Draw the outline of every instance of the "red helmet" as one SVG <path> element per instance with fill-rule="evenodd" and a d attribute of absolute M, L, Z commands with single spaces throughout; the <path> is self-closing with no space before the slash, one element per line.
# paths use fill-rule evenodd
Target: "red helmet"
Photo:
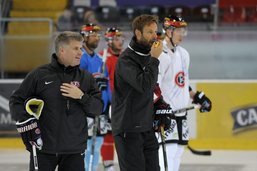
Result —
<path fill-rule="evenodd" d="M 122 36 L 123 35 L 123 31 L 122 33 L 121 30 L 115 27 L 111 27 L 113 28 L 108 28 L 106 31 L 104 37 L 105 35 L 105 40 L 107 41 L 114 40 L 112 39 L 116 36 Z"/>
<path fill-rule="evenodd" d="M 80 34 L 82 34 L 84 36 L 89 36 L 90 33 L 97 32 L 101 30 L 101 29 L 98 25 L 91 23 L 84 25 L 81 27 Z"/>
<path fill-rule="evenodd" d="M 185 22 L 185 20 L 181 17 L 172 15 L 168 15 L 170 16 L 164 18 L 163 27 L 165 30 L 169 28 L 176 28 L 185 27 L 187 26 L 187 22 Z"/>

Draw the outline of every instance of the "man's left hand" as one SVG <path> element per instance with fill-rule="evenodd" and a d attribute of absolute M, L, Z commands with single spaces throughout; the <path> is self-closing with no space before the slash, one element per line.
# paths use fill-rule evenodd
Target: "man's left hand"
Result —
<path fill-rule="evenodd" d="M 201 105 L 200 110 L 199 108 L 200 112 L 210 112 L 212 108 L 212 103 L 208 97 L 202 92 L 197 91 L 195 95 L 194 96 L 193 102 L 191 103 L 199 104 Z"/>

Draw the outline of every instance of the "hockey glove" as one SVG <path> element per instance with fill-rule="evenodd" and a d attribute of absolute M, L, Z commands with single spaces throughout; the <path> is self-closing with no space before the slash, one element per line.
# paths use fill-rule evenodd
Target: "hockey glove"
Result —
<path fill-rule="evenodd" d="M 111 129 L 110 123 L 108 121 L 108 116 L 104 114 L 102 115 L 100 115 L 99 118 L 99 127 L 98 132 L 100 135 L 104 135 L 108 133 L 107 132 Z"/>
<path fill-rule="evenodd" d="M 102 74 L 98 73 L 94 73 L 93 75 L 97 84 L 99 91 L 102 91 L 107 89 L 108 82 L 108 78 L 106 77 Z"/>
<path fill-rule="evenodd" d="M 28 100 L 25 103 L 25 108 L 27 113 L 33 116 L 37 119 L 39 119 L 40 116 L 44 106 L 44 101 L 40 99 L 34 98 L 32 98 Z"/>
<path fill-rule="evenodd" d="M 42 149 L 43 143 L 41 137 L 41 132 L 39 127 L 38 120 L 35 118 L 30 118 L 25 121 L 21 122 L 17 122 L 16 124 L 18 132 L 20 133 L 24 144 L 25 144 L 27 150 L 31 151 L 32 147 L 32 145 L 34 145 L 40 150 Z"/>
<path fill-rule="evenodd" d="M 160 132 L 161 125 L 164 129 L 165 130 L 169 129 L 169 128 L 171 124 L 171 117 L 173 113 L 172 109 L 171 109 L 170 105 L 165 102 L 161 96 L 154 104 L 154 123 L 153 125 L 154 129 L 156 132 Z"/>
<path fill-rule="evenodd" d="M 192 103 L 196 104 L 200 104 L 201 106 L 199 110 L 201 111 L 199 112 L 210 112 L 212 108 L 212 103 L 208 97 L 207 98 L 203 92 L 201 92 L 197 91 L 195 95 Z"/>

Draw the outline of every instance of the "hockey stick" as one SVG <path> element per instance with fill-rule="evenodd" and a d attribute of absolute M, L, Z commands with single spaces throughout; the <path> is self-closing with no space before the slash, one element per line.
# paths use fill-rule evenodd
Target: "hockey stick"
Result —
<path fill-rule="evenodd" d="M 33 143 L 32 148 L 33 157 L 34 167 L 35 171 L 38 171 L 38 163 L 37 156 L 36 147 Z"/>
<path fill-rule="evenodd" d="M 185 112 L 189 110 L 197 109 L 200 108 L 200 105 L 194 105 L 187 107 L 176 110 L 172 112 L 172 115 Z"/>
<path fill-rule="evenodd" d="M 98 125 L 99 119 L 98 115 L 96 118 L 95 116 L 95 121 L 93 129 L 92 141 L 91 148 L 91 152 L 89 161 L 89 165 L 88 169 L 90 169 L 87 171 L 93 171 L 93 167 L 94 155 L 95 147 L 97 132 Z"/>
<path fill-rule="evenodd" d="M 194 149 L 188 145 L 187 148 L 188 146 L 188 148 L 193 154 L 200 155 L 210 156 L 211 155 L 211 151 L 210 150 L 202 151 L 201 151 Z M 173 111 L 172 115 L 173 114 L 182 113 L 187 111 L 189 110 L 196 109 L 200 108 L 200 105 L 195 105 L 191 106 L 184 108 Z"/>
<path fill-rule="evenodd" d="M 210 156 L 211 155 L 211 151 L 210 150 L 202 151 L 201 151 L 194 149 L 188 145 L 189 146 L 187 146 L 190 151 L 194 154 L 199 155 Z"/>
<path fill-rule="evenodd" d="M 166 145 L 165 141 L 164 128 L 163 126 L 159 127 L 161 128 L 160 137 L 161 135 L 161 141 L 163 152 L 164 163 L 165 171 L 168 171 L 168 166 L 166 151 Z M 198 105 L 195 105 L 191 106 L 184 108 L 173 111 L 172 112 L 170 115 L 172 115 L 188 111 L 189 110 L 195 109 L 201 107 Z M 160 112 L 161 114 L 161 111 Z"/>
<path fill-rule="evenodd" d="M 106 47 L 103 51 L 102 62 L 103 62 L 102 67 L 102 74 L 106 73 L 105 72 L 106 66 L 106 60 L 108 56 L 107 57 L 108 53 Z"/>
<path fill-rule="evenodd" d="M 163 153 L 164 163 L 165 171 L 168 171 L 168 164 L 167 160 L 166 147 L 165 139 L 164 132 L 164 128 L 165 127 L 161 126 L 161 132 L 160 133 L 161 137 L 161 141 Z"/>

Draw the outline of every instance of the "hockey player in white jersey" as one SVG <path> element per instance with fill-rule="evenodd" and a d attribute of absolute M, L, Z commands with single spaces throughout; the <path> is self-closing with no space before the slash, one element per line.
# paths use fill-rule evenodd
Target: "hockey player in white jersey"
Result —
<path fill-rule="evenodd" d="M 189 69 L 190 57 L 188 51 L 179 45 L 182 41 L 184 36 L 186 36 L 187 32 L 187 23 L 180 17 L 170 15 L 170 16 L 164 18 L 163 29 L 165 36 L 163 43 L 163 51 L 159 59 L 160 60 L 158 81 L 162 94 L 164 101 L 168 103 L 173 110 L 175 110 L 188 107 L 192 98 L 194 104 L 201 104 L 200 112 L 209 112 L 212 106 L 211 102 L 208 97 L 205 96 L 203 92 L 193 92 L 189 84 Z M 174 118 L 171 123 L 170 128 L 165 131 L 166 151 L 167 155 L 168 169 L 170 171 L 178 171 L 179 169 L 181 157 L 184 150 L 184 146 L 188 144 L 189 134 L 187 123 L 187 112 L 176 114 Z M 159 152 L 161 170 L 164 171 L 162 150 L 160 147 Z"/>

